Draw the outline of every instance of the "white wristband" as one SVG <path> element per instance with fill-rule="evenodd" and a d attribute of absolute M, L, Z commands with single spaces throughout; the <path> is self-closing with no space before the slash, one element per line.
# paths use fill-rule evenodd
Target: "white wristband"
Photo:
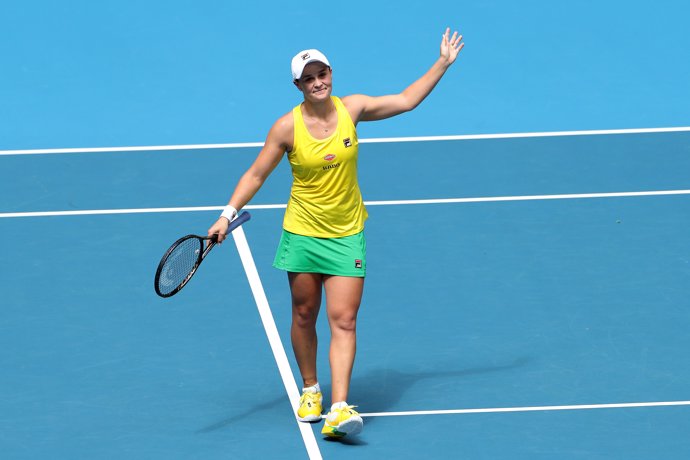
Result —
<path fill-rule="evenodd" d="M 225 218 L 230 222 L 234 220 L 237 216 L 237 210 L 233 207 L 234 206 L 229 205 L 225 206 L 222 212 L 220 217 L 224 217 Z"/>

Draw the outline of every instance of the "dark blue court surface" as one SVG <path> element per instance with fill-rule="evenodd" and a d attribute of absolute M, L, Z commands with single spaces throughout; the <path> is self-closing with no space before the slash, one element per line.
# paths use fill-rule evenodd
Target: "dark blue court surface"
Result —
<path fill-rule="evenodd" d="M 219 212 L 192 206 L 221 206 L 235 178 L 256 153 L 256 148 L 243 149 L 2 156 L 3 311 L 0 356 L 3 362 L 0 443 L 5 458 L 308 458 L 439 458 L 685 458 L 690 452 L 688 437 L 690 372 L 684 352 L 688 348 L 690 257 L 690 205 L 685 174 L 690 168 L 687 132 L 372 144 L 361 144 L 361 179 L 370 214 L 367 228 L 369 273 L 360 317 L 358 354 L 350 399 L 365 416 L 365 432 L 349 442 L 324 441 L 317 424 L 300 433 L 283 379 L 301 384 L 298 374 L 280 375 L 237 250 L 231 241 L 214 250 L 188 287 L 170 300 L 154 296 L 152 279 L 158 260 L 169 244 L 184 233 L 204 233 Z M 289 345 L 290 304 L 285 274 L 271 267 L 282 219 L 284 203 L 290 183 L 283 165 L 255 199 L 244 232 L 292 371 L 296 370 Z M 327 326 L 321 318 L 320 380 L 328 399 Z M 412 173 L 421 155 L 431 169 Z M 185 212 L 164 212 L 174 206 L 190 206 Z"/>

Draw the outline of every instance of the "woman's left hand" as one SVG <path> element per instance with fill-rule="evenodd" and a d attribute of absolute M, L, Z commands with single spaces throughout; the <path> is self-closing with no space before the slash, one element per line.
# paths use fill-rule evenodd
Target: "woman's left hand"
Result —
<path fill-rule="evenodd" d="M 450 34 L 450 28 L 447 28 L 443 35 L 440 50 L 440 56 L 450 65 L 455 61 L 460 51 L 465 46 L 461 39 L 464 38 L 455 31 L 451 37 Z"/>

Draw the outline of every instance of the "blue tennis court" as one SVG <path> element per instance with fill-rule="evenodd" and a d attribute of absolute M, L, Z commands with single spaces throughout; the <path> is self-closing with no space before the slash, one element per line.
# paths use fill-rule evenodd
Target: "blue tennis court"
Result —
<path fill-rule="evenodd" d="M 3 23 L 8 71 L 3 74 L 7 110 L 0 114 L 0 241 L 3 309 L 0 318 L 0 448 L 3 458 L 223 459 L 456 458 L 491 459 L 681 459 L 690 456 L 690 369 L 684 353 L 690 347 L 690 238 L 690 137 L 687 80 L 690 64 L 679 58 L 689 43 L 682 26 L 688 6 L 672 0 L 651 11 L 633 3 L 623 9 L 610 2 L 578 8 L 539 1 L 518 7 L 510 2 L 471 2 L 446 14 L 403 1 L 387 38 L 359 31 L 348 43 L 301 27 L 266 52 L 262 42 L 247 44 L 247 37 L 311 19 L 351 28 L 351 19 L 330 6 L 316 14 L 300 6 L 276 6 L 268 16 L 258 6 L 211 4 L 204 10 L 175 1 L 157 5 L 92 5 L 77 0 L 69 12 L 41 0 L 6 7 Z M 367 208 L 368 274 L 358 324 L 358 347 L 350 398 L 365 418 L 363 434 L 341 442 L 323 439 L 319 425 L 298 424 L 293 413 L 300 377 L 289 345 L 290 299 L 286 275 L 272 266 L 292 177 L 283 161 L 248 207 L 253 219 L 210 255 L 188 286 L 169 300 L 154 295 L 153 276 L 160 257 L 172 242 L 186 233 L 203 234 L 217 216 L 238 178 L 255 158 L 270 122 L 294 104 L 285 57 L 308 45 L 329 49 L 339 60 L 337 93 L 394 91 L 417 74 L 413 54 L 433 58 L 440 32 L 449 22 L 464 31 L 468 45 L 456 66 L 419 110 L 394 121 L 362 125 L 359 178 Z M 326 398 L 329 394 L 328 325 L 321 314 L 318 370 Z M 388 8 L 356 1 L 362 30 L 378 30 Z M 264 69 L 259 78 L 245 80 L 230 55 Z M 630 48 L 629 38 L 641 29 L 648 38 Z M 390 56 L 380 54 L 389 38 L 399 46 Z M 587 32 L 568 33 L 579 23 Z"/>
<path fill-rule="evenodd" d="M 360 321 L 359 346 L 351 396 L 365 415 L 366 432 L 350 444 L 323 441 L 315 429 L 315 447 L 323 458 L 400 456 L 409 459 L 462 451 L 475 458 L 555 456 L 567 458 L 648 458 L 659 451 L 678 459 L 690 451 L 685 435 L 690 372 L 683 358 L 687 345 L 688 218 L 688 190 L 682 189 L 690 134 L 685 132 L 375 143 L 364 146 L 362 183 L 369 205 L 370 272 Z M 209 258 L 184 292 L 168 300 L 156 298 L 152 286 L 153 271 L 166 246 L 184 232 L 203 232 L 218 211 L 195 208 L 226 172 L 242 170 L 256 148 L 171 151 L 14 155 L 2 157 L 5 197 L 2 227 L 5 235 L 30 235 L 18 241 L 4 237 L 2 250 L 6 258 L 2 356 L 6 364 L 3 443 L 13 458 L 73 457 L 85 452 L 97 458 L 305 458 L 307 452 L 236 248 L 228 242 Z M 245 227 L 246 240 L 282 344 L 288 344 L 289 297 L 285 275 L 271 267 L 289 178 L 282 165 L 249 209 L 255 216 Z M 159 186 L 162 171 L 199 179 L 183 196 Z M 442 166 L 433 178 L 404 171 L 419 152 Z M 204 164 L 215 162 L 217 178 L 205 181 Z M 287 349 L 290 368 L 297 369 Z M 328 368 L 322 351 L 321 369 Z M 499 173 L 490 164 L 503 164 Z"/>

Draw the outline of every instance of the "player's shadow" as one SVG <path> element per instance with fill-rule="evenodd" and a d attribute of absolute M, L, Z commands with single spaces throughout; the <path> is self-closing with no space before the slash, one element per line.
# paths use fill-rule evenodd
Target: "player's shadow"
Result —
<path fill-rule="evenodd" d="M 405 372 L 388 368 L 373 369 L 364 374 L 355 375 L 351 384 L 351 399 L 356 402 L 362 412 L 385 412 L 396 405 L 408 390 L 421 381 L 454 378 L 459 378 L 490 373 L 499 373 L 526 365 L 531 360 L 523 357 L 502 365 L 488 366 L 460 369 L 450 369 L 447 365 L 438 370 L 419 372 Z M 244 411 L 236 413 L 229 417 L 197 430 L 197 434 L 208 433 L 223 429 L 250 416 L 255 416 L 262 412 L 268 412 L 275 411 L 277 406 L 285 405 L 287 401 L 286 395 L 282 394 L 251 407 Z M 330 384 L 326 383 L 321 388 L 327 401 L 331 391 Z M 365 424 L 369 424 L 375 421 L 378 417 L 370 417 L 365 420 Z M 347 444 L 361 444 L 354 440 L 344 442 Z"/>
<path fill-rule="evenodd" d="M 351 399 L 357 403 L 361 412 L 368 413 L 385 412 L 397 406 L 403 395 L 420 382 L 427 380 L 431 382 L 446 379 L 461 379 L 465 377 L 493 373 L 500 373 L 524 366 L 529 362 L 530 358 L 522 357 L 506 364 L 460 369 L 453 369 L 447 366 L 437 370 L 427 370 L 423 372 L 404 372 L 399 370 L 387 368 L 374 369 L 364 374 L 357 375 L 353 378 L 350 391 Z M 369 417 L 364 421 L 369 424 L 376 421 L 379 417 Z"/>
<path fill-rule="evenodd" d="M 247 410 L 235 413 L 229 417 L 202 428 L 196 431 L 197 434 L 203 434 L 221 430 L 237 422 L 240 422 L 248 417 L 256 415 L 261 412 L 268 412 L 275 411 L 277 406 L 287 405 L 285 406 L 289 408 L 289 403 L 287 397 L 284 392 L 282 392 L 274 398 L 269 400 L 266 400 L 262 403 L 251 407 Z"/>
<path fill-rule="evenodd" d="M 196 431 L 196 434 L 205 434 L 224 429 L 236 423 L 238 423 L 250 416 L 255 416 L 262 412 L 268 413 L 265 417 L 270 418 L 270 412 L 276 412 L 276 407 L 285 405 L 288 399 L 284 394 L 273 399 L 265 401 L 264 403 L 254 406 L 245 411 L 237 413 L 230 417 L 224 419 L 202 428 Z M 337 439 L 329 438 L 324 436 L 323 439 L 328 442 L 337 442 L 344 445 L 355 446 L 363 446 L 368 444 L 359 437 Z M 315 424 L 320 428 L 320 421 Z"/>

